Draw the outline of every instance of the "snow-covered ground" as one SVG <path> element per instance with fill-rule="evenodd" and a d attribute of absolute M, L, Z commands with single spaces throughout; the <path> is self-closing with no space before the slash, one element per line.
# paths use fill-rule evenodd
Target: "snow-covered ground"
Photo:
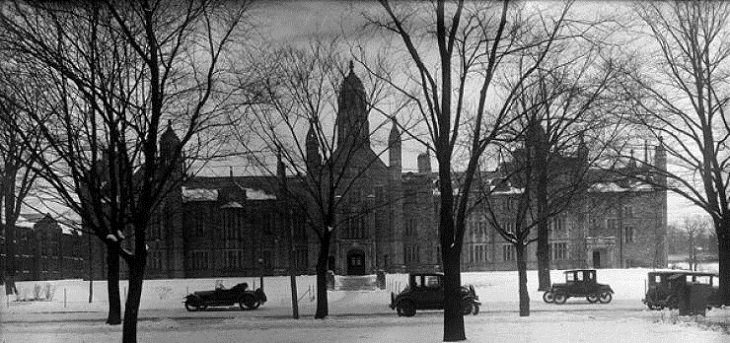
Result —
<path fill-rule="evenodd" d="M 145 280 L 140 312 L 139 337 L 141 342 L 438 342 L 442 336 L 442 313 L 438 311 L 419 312 L 414 318 L 400 318 L 388 307 L 390 292 L 404 287 L 407 281 L 406 274 L 387 275 L 387 290 L 367 291 L 332 291 L 328 292 L 330 317 L 325 320 L 312 320 L 316 304 L 313 296 L 315 281 L 313 276 L 297 277 L 301 320 L 291 320 L 291 296 L 288 277 L 265 277 L 265 288 L 269 301 L 256 311 L 241 311 L 238 307 L 222 308 L 200 312 L 186 312 L 181 301 L 188 292 L 212 289 L 218 279 L 229 287 L 243 281 L 259 287 L 258 278 Z M 517 272 L 501 272 L 463 273 L 462 282 L 473 285 L 483 304 L 480 315 L 465 317 L 468 342 L 730 342 L 730 336 L 706 327 L 705 322 L 730 322 L 730 310 L 711 310 L 707 318 L 677 318 L 676 313 L 648 311 L 641 302 L 645 289 L 646 269 L 621 270 L 598 270 L 598 282 L 610 284 L 615 292 L 613 302 L 607 305 L 589 304 L 583 299 L 569 299 L 566 305 L 544 304 L 538 291 L 536 271 L 528 272 L 532 314 L 527 318 L 518 317 Z M 120 341 L 122 328 L 103 325 L 106 315 L 107 299 L 105 282 L 95 281 L 93 303 L 88 303 L 89 283 L 78 280 L 48 281 L 53 293 L 52 299 L 47 301 L 20 301 L 0 295 L 0 342 L 97 342 Z M 43 294 L 47 282 L 22 282 L 18 284 L 20 297 L 33 297 L 36 286 Z M 552 271 L 553 283 L 564 279 L 561 271 Z M 121 292 L 125 294 L 126 282 L 121 282 Z"/>

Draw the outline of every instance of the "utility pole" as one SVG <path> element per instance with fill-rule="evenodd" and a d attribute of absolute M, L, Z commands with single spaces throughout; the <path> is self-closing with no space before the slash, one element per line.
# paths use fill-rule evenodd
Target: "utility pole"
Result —
<path fill-rule="evenodd" d="M 286 183 L 285 167 L 282 160 L 280 147 L 277 156 L 277 175 L 280 179 L 280 194 L 284 199 L 283 205 L 284 203 L 287 213 L 287 221 L 289 236 L 289 268 L 291 292 L 292 310 L 293 319 L 299 319 L 298 298 L 296 279 L 296 265 L 294 237 L 293 212 L 290 205 L 290 199 Z"/>
<path fill-rule="evenodd" d="M 298 298 L 297 294 L 296 273 L 295 251 L 294 236 L 294 227 L 292 218 L 293 216 L 291 208 L 289 207 L 288 211 L 289 239 L 290 246 L 289 257 L 289 265 L 290 277 L 293 318 L 295 319 L 299 319 Z"/>

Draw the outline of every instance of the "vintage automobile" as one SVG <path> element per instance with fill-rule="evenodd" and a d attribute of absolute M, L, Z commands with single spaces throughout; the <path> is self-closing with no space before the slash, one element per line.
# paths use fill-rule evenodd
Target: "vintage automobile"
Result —
<path fill-rule="evenodd" d="M 604 304 L 611 302 L 613 291 L 609 285 L 596 283 L 596 269 L 578 269 L 565 271 L 566 283 L 561 283 L 553 284 L 550 289 L 543 294 L 543 300 L 547 303 L 564 304 L 569 297 L 585 297 L 591 303 L 599 302 Z"/>
<path fill-rule="evenodd" d="M 391 293 L 391 299 L 390 308 L 397 311 L 398 316 L 403 316 L 410 317 L 415 315 L 416 310 L 435 309 L 443 309 L 444 293 L 443 274 L 439 273 L 411 273 L 409 276 L 409 283 L 407 287 L 398 294 Z M 474 290 L 473 286 L 462 286 L 459 291 L 461 296 L 462 313 L 466 315 L 470 313 L 478 314 L 480 304 L 479 299 Z"/>
<path fill-rule="evenodd" d="M 261 305 L 266 302 L 267 298 L 264 292 L 261 288 L 254 290 L 248 290 L 248 283 L 240 283 L 230 289 L 226 289 L 220 280 L 216 285 L 215 290 L 211 291 L 198 291 L 188 295 L 185 298 L 185 308 L 189 311 L 205 310 L 208 306 L 230 306 L 238 303 L 241 309 L 253 310 L 257 308 Z"/>
<path fill-rule="evenodd" d="M 710 294 L 708 298 L 708 308 L 719 305 L 718 288 L 717 283 L 718 275 L 713 273 L 698 272 L 678 270 L 667 270 L 663 271 L 652 271 L 647 274 L 647 280 L 645 298 L 641 300 L 650 310 L 660 310 L 665 308 L 676 309 L 679 307 L 679 296 L 678 292 L 681 291 L 681 287 L 688 283 L 692 283 L 692 287 L 706 288 L 706 293 Z"/>

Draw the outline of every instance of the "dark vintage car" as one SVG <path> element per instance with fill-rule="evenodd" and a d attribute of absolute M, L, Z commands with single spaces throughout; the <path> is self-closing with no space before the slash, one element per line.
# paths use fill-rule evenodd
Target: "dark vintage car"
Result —
<path fill-rule="evenodd" d="M 646 291 L 645 298 L 641 300 L 649 309 L 656 310 L 660 310 L 665 308 L 676 309 L 679 307 L 679 293 L 684 285 L 691 283 L 693 287 L 706 288 L 705 294 L 709 294 L 708 302 L 708 307 L 719 306 L 718 288 L 717 283 L 718 275 L 713 273 L 676 270 L 667 270 L 665 271 L 653 271 L 648 273 L 647 278 Z"/>
<path fill-rule="evenodd" d="M 543 300 L 547 303 L 564 304 L 569 297 L 585 297 L 591 303 L 609 303 L 612 299 L 613 291 L 609 285 L 597 283 L 595 269 L 577 269 L 565 271 L 566 283 L 561 283 L 553 284 L 550 289 L 543 294 Z"/>
<path fill-rule="evenodd" d="M 398 315 L 409 317 L 415 315 L 417 309 L 443 309 L 444 293 L 443 274 L 439 273 L 411 273 L 409 276 L 409 283 L 407 287 L 398 294 L 391 293 L 391 299 L 390 308 L 396 310 Z M 462 299 L 462 313 L 465 315 L 471 313 L 478 314 L 480 304 L 479 299 L 474 290 L 473 286 L 463 286 L 459 289 Z"/>
<path fill-rule="evenodd" d="M 238 303 L 241 309 L 245 309 L 252 310 L 257 308 L 261 305 L 266 302 L 267 298 L 264 292 L 261 288 L 254 290 L 248 290 L 248 283 L 240 283 L 230 289 L 226 289 L 222 283 L 218 283 L 214 291 L 200 291 L 187 295 L 184 303 L 187 310 L 192 311 L 204 310 L 210 306 L 230 306 Z"/>

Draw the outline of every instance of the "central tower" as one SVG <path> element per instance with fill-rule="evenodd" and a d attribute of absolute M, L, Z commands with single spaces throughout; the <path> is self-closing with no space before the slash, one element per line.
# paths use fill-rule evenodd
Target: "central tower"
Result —
<path fill-rule="evenodd" d="M 362 82 L 354 73 L 354 66 L 352 61 L 350 61 L 348 74 L 343 81 L 338 97 L 337 132 L 338 137 L 337 142 L 339 149 L 355 143 L 357 147 L 362 146 L 369 146 L 369 125 L 365 92 Z"/>

